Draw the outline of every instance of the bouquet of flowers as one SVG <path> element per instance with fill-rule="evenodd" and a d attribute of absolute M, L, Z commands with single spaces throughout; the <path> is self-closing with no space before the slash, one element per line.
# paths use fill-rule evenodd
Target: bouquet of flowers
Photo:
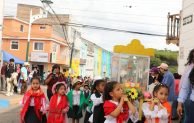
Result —
<path fill-rule="evenodd" d="M 136 100 L 143 97 L 143 94 L 141 90 L 140 85 L 139 83 L 137 83 L 127 82 L 123 84 L 124 95 L 125 94 L 126 94 L 130 100 Z"/>
<path fill-rule="evenodd" d="M 135 104 L 138 110 L 139 119 L 141 122 L 142 118 L 142 106 L 144 98 L 144 93 L 142 92 L 142 88 L 140 87 L 140 83 L 129 82 L 125 82 L 123 85 L 124 94 L 126 94 L 131 101 L 134 102 L 134 106 Z"/>

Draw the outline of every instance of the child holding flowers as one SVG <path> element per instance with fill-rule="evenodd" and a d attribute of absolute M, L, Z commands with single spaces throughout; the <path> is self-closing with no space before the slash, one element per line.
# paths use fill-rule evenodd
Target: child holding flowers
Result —
<path fill-rule="evenodd" d="M 144 123 L 171 123 L 171 106 L 169 102 L 167 100 L 169 92 L 169 90 L 167 86 L 162 84 L 158 84 L 160 85 L 156 85 L 153 91 L 153 94 L 154 98 L 149 102 L 144 103 L 142 107 L 143 112 L 146 118 L 146 122 Z"/>
<path fill-rule="evenodd" d="M 117 82 L 110 82 L 106 84 L 104 94 L 104 101 L 105 101 L 103 106 L 104 108 L 105 117 L 106 119 L 104 123 L 125 123 L 129 120 L 130 116 L 133 116 L 133 114 L 136 114 L 136 110 L 132 103 L 128 100 L 127 96 L 123 95 L 122 85 Z M 137 116 L 134 122 L 135 122 L 139 119 L 138 118 Z"/>

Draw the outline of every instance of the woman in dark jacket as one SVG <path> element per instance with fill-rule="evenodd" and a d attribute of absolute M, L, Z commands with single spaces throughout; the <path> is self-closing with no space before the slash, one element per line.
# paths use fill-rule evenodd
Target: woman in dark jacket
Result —
<path fill-rule="evenodd" d="M 65 82 L 65 80 L 66 80 L 64 76 L 60 71 L 60 66 L 56 64 L 52 67 L 52 73 L 50 73 L 47 77 L 45 81 L 45 83 L 47 86 L 47 96 L 50 101 L 50 97 L 51 98 L 53 94 L 52 93 L 52 88 L 55 83 L 60 82 Z"/>

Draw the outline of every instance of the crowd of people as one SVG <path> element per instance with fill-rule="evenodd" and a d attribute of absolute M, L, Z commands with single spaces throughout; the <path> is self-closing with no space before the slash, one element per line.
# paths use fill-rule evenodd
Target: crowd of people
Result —
<path fill-rule="evenodd" d="M 122 85 L 120 82 L 112 81 L 108 81 L 102 78 L 99 78 L 92 81 L 90 78 L 86 77 L 83 78 L 79 76 L 74 78 L 65 77 L 60 71 L 60 65 L 54 65 L 50 74 L 46 77 L 45 82 L 47 86 L 47 97 L 49 101 L 47 104 L 46 98 L 40 86 L 40 79 L 34 76 L 31 80 L 31 87 L 25 94 L 22 102 L 23 106 L 21 113 L 21 123 L 34 123 L 35 120 L 38 123 L 68 123 L 70 118 L 72 123 L 79 123 L 81 118 L 84 117 L 84 123 L 134 123 L 138 122 L 157 123 L 163 122 L 164 123 L 170 123 L 172 116 L 172 111 L 171 106 L 174 100 L 173 97 L 174 91 L 170 89 L 174 86 L 174 78 L 172 74 L 168 71 L 168 64 L 162 63 L 157 69 L 161 77 L 161 82 L 158 82 L 159 76 L 157 78 L 153 78 L 153 81 L 150 85 L 156 84 L 152 89 L 152 100 L 143 103 L 142 107 L 141 107 L 144 115 L 144 119 L 142 121 L 139 117 L 139 107 L 123 93 Z M 150 70 L 151 74 L 155 74 L 156 68 Z"/>
<path fill-rule="evenodd" d="M 2 67 L 1 68 L 1 78 L 0 89 L 1 91 L 5 91 L 7 93 L 4 95 L 8 96 L 12 96 L 14 93 L 23 94 L 26 92 L 27 88 L 27 87 L 30 83 L 30 80 L 34 77 L 40 77 L 39 71 L 37 66 L 35 67 L 33 67 L 32 71 L 30 68 L 30 64 L 27 62 L 26 62 L 23 64 L 15 64 L 14 59 L 10 59 L 8 63 L 6 62 L 4 62 Z"/>
<path fill-rule="evenodd" d="M 36 69 L 32 69 L 34 73 L 28 72 L 29 64 L 25 62 L 21 69 L 16 65 L 14 63 L 14 59 L 10 59 L 9 64 L 2 66 L 1 73 L 2 82 L 1 89 L 6 89 L 6 95 L 9 96 L 13 94 L 14 88 L 17 84 L 17 88 L 21 89 L 20 93 L 24 95 L 22 102 L 21 119 L 21 123 L 69 123 L 68 119 L 71 119 L 72 123 L 79 123 L 81 118 L 84 117 L 84 123 L 170 123 L 174 120 L 180 119 L 181 122 L 186 123 L 192 123 L 194 115 L 194 75 L 194 48 L 189 55 L 184 74 L 182 76 L 177 73 L 172 74 L 169 70 L 167 63 L 161 63 L 161 66 L 150 68 L 150 74 L 148 88 L 148 100 L 144 100 L 143 106 L 138 106 L 123 93 L 122 85 L 120 82 L 112 81 L 102 78 L 98 78 L 93 80 L 89 77 L 65 77 L 63 73 L 60 72 L 60 65 L 54 64 L 50 73 L 49 71 L 44 77 L 44 82 L 47 86 L 47 98 L 40 86 L 41 82 L 40 77 L 37 76 Z M 139 116 L 139 107 L 143 113 L 142 119 Z M 32 84 L 28 90 L 27 89 L 28 83 Z"/>
<path fill-rule="evenodd" d="M 149 92 L 152 93 L 154 89 L 157 85 L 163 84 L 167 86 L 169 89 L 169 91 L 168 100 L 172 107 L 171 110 L 171 120 L 178 120 L 178 118 L 181 123 L 192 123 L 194 120 L 193 121 L 194 113 L 194 88 L 193 90 L 194 84 L 194 49 L 192 49 L 189 54 L 187 59 L 187 63 L 185 65 L 185 70 L 182 75 L 181 75 L 177 73 L 172 74 L 168 69 L 168 65 L 164 63 L 163 63 L 158 67 L 153 67 L 150 71 L 149 88 Z"/>

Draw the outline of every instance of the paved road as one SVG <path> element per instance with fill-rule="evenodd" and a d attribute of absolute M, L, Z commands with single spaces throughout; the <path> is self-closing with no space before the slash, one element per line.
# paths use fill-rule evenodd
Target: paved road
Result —
<path fill-rule="evenodd" d="M 20 109 L 19 104 L 20 99 L 21 101 L 22 96 L 20 95 L 15 95 L 11 97 L 7 97 L 3 95 L 5 94 L 2 92 L 0 92 L 0 99 L 6 99 L 10 101 L 10 107 L 8 108 L 1 108 L 0 106 L 0 123 L 20 123 L 19 118 L 20 117 L 19 114 Z M 44 86 L 42 87 L 44 91 L 46 91 L 46 87 Z M 83 123 L 83 117 L 80 121 L 80 123 Z M 171 122 L 174 123 L 178 123 L 176 120 L 175 122 Z M 70 119 L 68 123 L 71 123 L 71 121 Z"/>
<path fill-rule="evenodd" d="M 10 110 L 2 111 L 4 112 L 0 113 L 0 123 L 20 123 L 19 117 L 21 117 L 19 115 L 20 107 L 14 107 L 16 108 L 12 107 L 11 106 Z M 83 117 L 80 121 L 80 123 L 83 123 Z M 70 118 L 68 123 L 72 123 L 71 122 Z"/>
<path fill-rule="evenodd" d="M 19 119 L 20 115 L 19 117 L 20 108 L 19 103 L 21 100 L 23 96 L 18 94 L 16 94 L 12 96 L 9 97 L 5 96 L 5 92 L 0 91 L 0 102 L 1 100 L 1 99 L 9 101 L 9 107 L 7 108 L 2 108 L 0 105 L 0 123 L 20 123 Z M 46 86 L 42 86 L 42 88 L 46 95 Z M 83 117 L 80 121 L 80 123 L 83 123 Z M 70 118 L 68 123 L 72 123 L 71 122 Z"/>
<path fill-rule="evenodd" d="M 2 113 L 0 113 L 0 123 L 20 123 L 19 120 L 19 112 L 20 108 L 18 107 L 14 107 L 16 108 L 11 107 L 10 110 L 5 111 Z M 83 123 L 83 117 L 80 122 L 81 123 Z M 71 121 L 70 119 L 68 123 L 71 123 Z M 179 123 L 176 121 L 174 122 L 172 123 Z"/>
<path fill-rule="evenodd" d="M 0 113 L 0 123 L 20 123 L 19 120 L 19 112 L 20 108 L 18 107 L 13 107 L 12 109 L 12 106 L 10 110 L 2 111 L 4 112 Z"/>

